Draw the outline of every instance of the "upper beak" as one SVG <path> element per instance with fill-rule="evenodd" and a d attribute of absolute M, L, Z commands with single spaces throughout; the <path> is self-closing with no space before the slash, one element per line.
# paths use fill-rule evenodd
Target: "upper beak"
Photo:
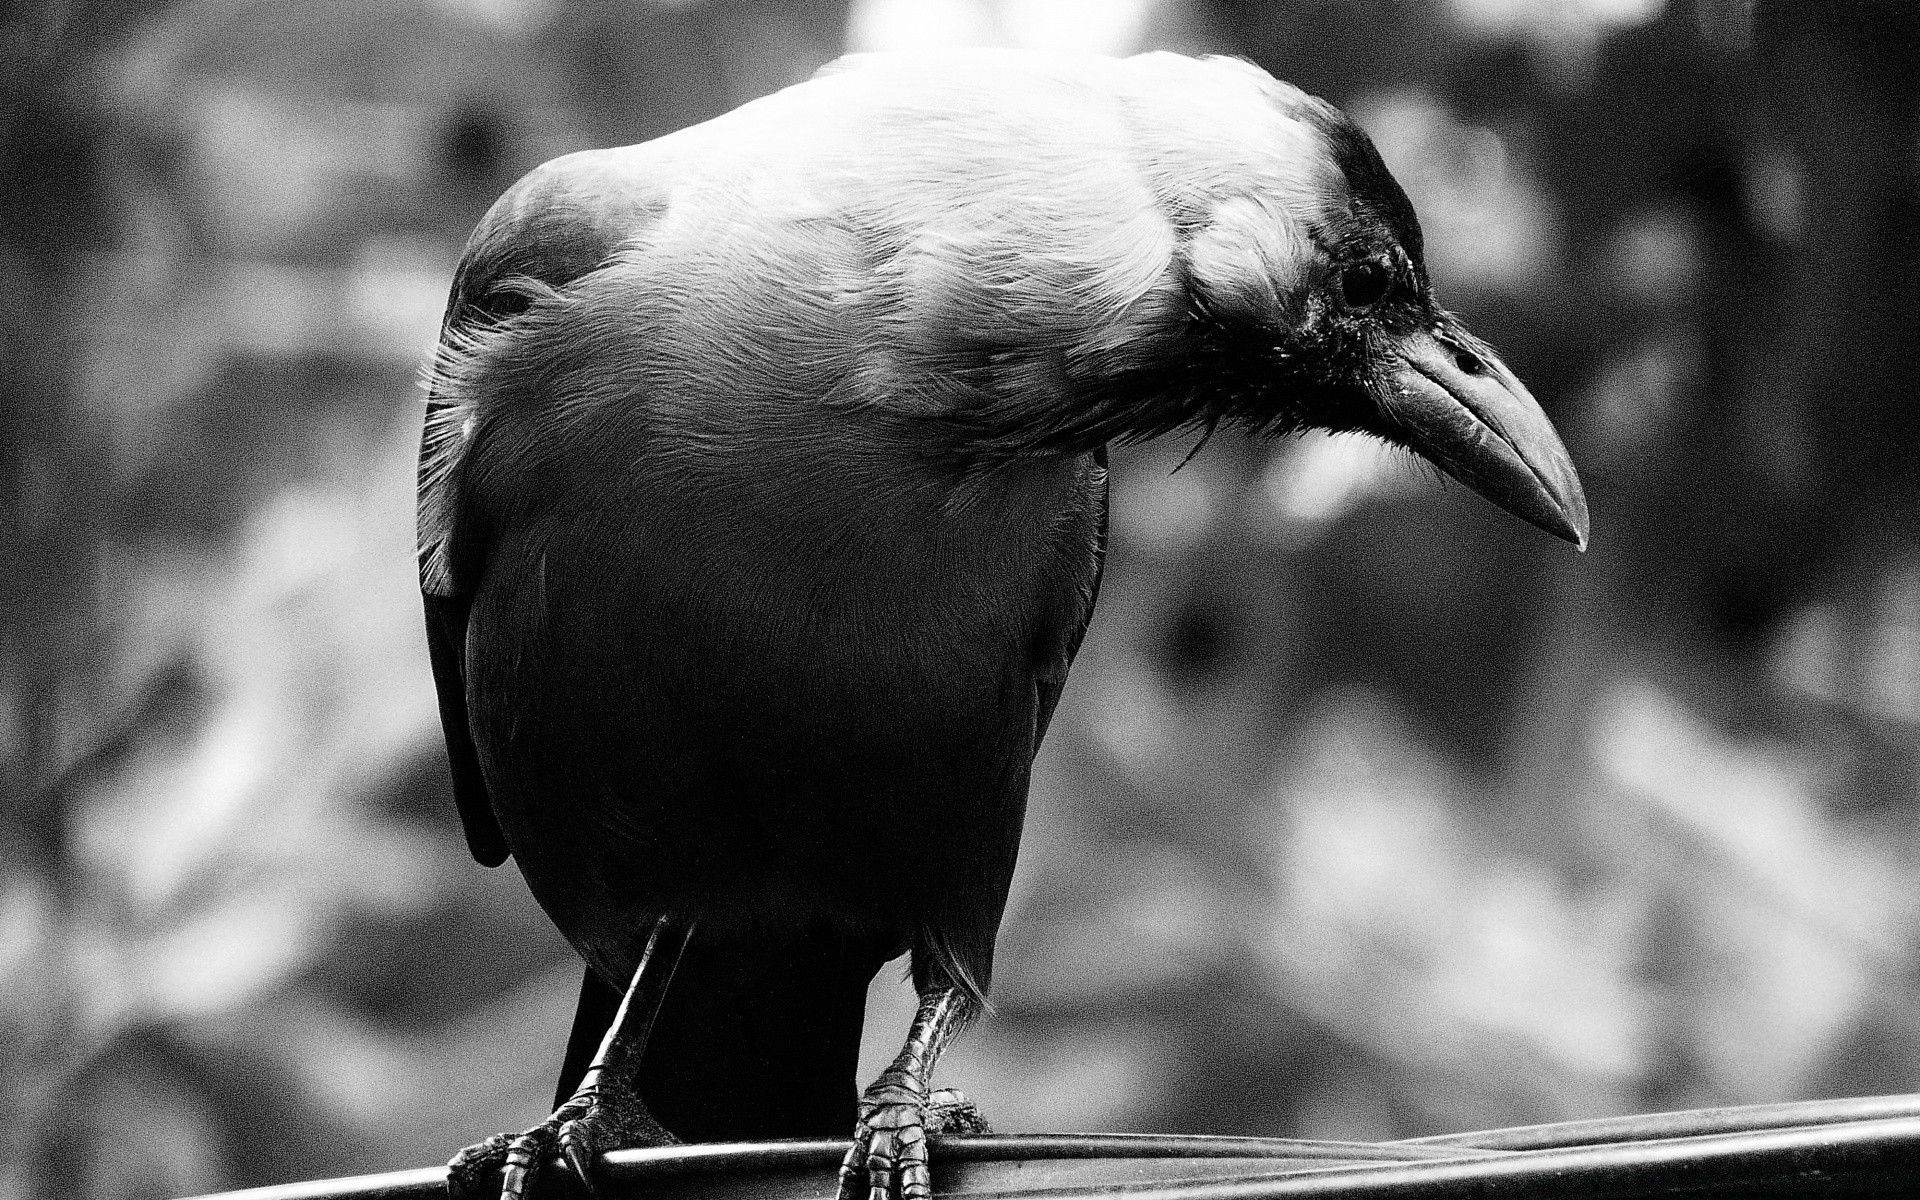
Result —
<path fill-rule="evenodd" d="M 1485 345 L 1449 318 L 1433 330 L 1423 329 L 1402 338 L 1391 349 L 1382 405 L 1387 434 L 1432 461 L 1441 469 L 1501 507 L 1584 550 L 1587 544 L 1589 523 L 1585 497 L 1574 466 L 1552 424 L 1528 391 Z"/>

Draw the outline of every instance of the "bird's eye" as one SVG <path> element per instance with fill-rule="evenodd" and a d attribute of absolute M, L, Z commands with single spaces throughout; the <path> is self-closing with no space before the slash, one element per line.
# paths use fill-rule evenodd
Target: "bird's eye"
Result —
<path fill-rule="evenodd" d="M 1341 275 L 1341 291 L 1343 300 L 1348 307 L 1359 309 L 1370 307 L 1383 299 L 1391 287 L 1392 276 L 1383 264 L 1372 262 L 1363 262 L 1347 268 Z"/>
<path fill-rule="evenodd" d="M 502 319 L 523 313 L 532 305 L 531 297 L 520 291 L 503 289 L 489 292 L 477 302 L 476 307 L 482 312 L 495 319 Z"/>

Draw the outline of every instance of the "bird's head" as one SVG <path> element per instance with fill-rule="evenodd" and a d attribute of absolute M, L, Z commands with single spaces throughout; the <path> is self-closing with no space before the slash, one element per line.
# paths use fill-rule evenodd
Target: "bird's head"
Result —
<path fill-rule="evenodd" d="M 1241 62 L 1211 59 L 1207 65 L 1253 83 L 1263 100 L 1251 131 L 1233 134 L 1234 154 L 1206 145 L 1165 165 L 1198 186 L 1177 202 L 1189 224 L 1179 257 L 1188 309 L 1188 375 L 1173 386 L 1183 423 L 1234 424 L 1270 434 L 1317 429 L 1366 433 L 1406 448 L 1514 514 L 1584 549 L 1589 528 L 1585 497 L 1569 456 L 1539 404 L 1496 354 L 1439 304 L 1426 270 L 1421 226 L 1412 205 L 1365 133 L 1338 109 Z"/>

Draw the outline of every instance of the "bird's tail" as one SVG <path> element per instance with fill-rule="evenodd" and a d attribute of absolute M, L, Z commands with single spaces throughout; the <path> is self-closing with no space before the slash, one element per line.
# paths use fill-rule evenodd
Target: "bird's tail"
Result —
<path fill-rule="evenodd" d="M 664 998 L 641 1065 L 638 1089 L 654 1117 L 685 1142 L 845 1136 L 855 1122 L 858 1092 L 856 1073 L 869 982 L 897 949 L 879 937 L 845 932 L 821 922 L 800 932 L 721 932 L 707 926 L 693 935 Z M 590 1063 L 622 994 L 588 970 L 559 1087 L 561 1100 L 569 1096 Z"/>

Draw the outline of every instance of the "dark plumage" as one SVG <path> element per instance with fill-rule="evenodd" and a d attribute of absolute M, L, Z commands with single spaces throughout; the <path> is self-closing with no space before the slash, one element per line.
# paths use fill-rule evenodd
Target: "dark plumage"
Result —
<path fill-rule="evenodd" d="M 856 1118 L 853 1066 L 865 985 L 884 960 L 910 948 L 923 1009 L 900 1061 L 868 1092 L 848 1179 L 869 1171 L 876 1194 L 922 1195 L 932 1060 L 989 986 L 995 937 L 1014 864 L 1031 765 L 1095 602 L 1105 545 L 1105 446 L 1191 426 L 1366 431 L 1410 447 L 1521 516 L 1584 543 L 1585 505 L 1565 451 L 1523 387 L 1432 298 L 1415 213 L 1365 137 L 1333 108 L 1239 61 L 974 53 L 849 60 L 812 81 L 653 143 L 559 158 L 514 185 L 477 228 L 453 286 L 422 451 L 422 587 L 458 799 L 474 856 L 492 865 L 513 854 L 535 895 L 590 965 L 582 1029 L 633 993 L 579 1095 L 510 1154 L 500 1138 L 457 1159 L 456 1185 L 469 1188 L 506 1157 L 510 1193 L 556 1140 L 581 1171 L 596 1148 L 676 1134 L 694 1140 L 841 1134 Z M 597 1039 L 576 1031 L 574 1070 Z"/>

